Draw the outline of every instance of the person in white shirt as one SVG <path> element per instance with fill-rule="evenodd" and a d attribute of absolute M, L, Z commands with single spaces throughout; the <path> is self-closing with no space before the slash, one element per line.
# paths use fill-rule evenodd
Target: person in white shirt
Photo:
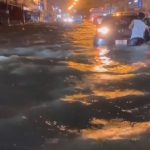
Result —
<path fill-rule="evenodd" d="M 138 14 L 138 18 L 133 20 L 129 26 L 129 30 L 130 29 L 132 30 L 131 37 L 129 41 L 129 45 L 131 46 L 135 46 L 143 44 L 144 42 L 145 31 L 148 30 L 148 26 L 146 25 L 144 21 L 145 17 L 145 14 L 141 12 Z"/>

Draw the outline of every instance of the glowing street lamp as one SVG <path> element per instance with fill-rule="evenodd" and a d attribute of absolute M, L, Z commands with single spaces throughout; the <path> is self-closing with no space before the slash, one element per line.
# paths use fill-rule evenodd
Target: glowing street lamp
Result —
<path fill-rule="evenodd" d="M 74 0 L 72 4 L 68 7 L 68 10 L 72 10 L 76 5 L 79 1 L 80 0 Z"/>

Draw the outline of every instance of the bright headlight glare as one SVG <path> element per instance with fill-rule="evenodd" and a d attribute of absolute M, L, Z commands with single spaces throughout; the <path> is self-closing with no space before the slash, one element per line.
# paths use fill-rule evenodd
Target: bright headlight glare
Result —
<path fill-rule="evenodd" d="M 106 34 L 108 34 L 110 30 L 109 29 L 108 27 L 102 27 L 98 29 L 98 32 L 105 35 Z"/>
<path fill-rule="evenodd" d="M 68 23 L 72 23 L 73 21 L 73 19 L 71 18 L 64 18 L 63 21 Z"/>

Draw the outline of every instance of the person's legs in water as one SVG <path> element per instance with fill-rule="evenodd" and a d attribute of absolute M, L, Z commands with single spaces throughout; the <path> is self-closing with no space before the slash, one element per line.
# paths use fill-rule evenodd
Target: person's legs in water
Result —
<path fill-rule="evenodd" d="M 140 38 L 138 38 L 137 46 L 138 45 L 142 45 L 144 43 L 144 39 Z"/>
<path fill-rule="evenodd" d="M 150 40 L 150 31 L 148 30 L 146 30 L 144 36 L 145 42 L 149 42 Z"/>
<path fill-rule="evenodd" d="M 130 38 L 128 45 L 131 46 L 135 46 L 137 43 L 137 38 L 132 38 L 131 40 Z"/>
<path fill-rule="evenodd" d="M 144 43 L 144 39 L 140 38 L 134 38 L 129 40 L 129 44 L 127 45 L 132 46 L 138 46 Z"/>

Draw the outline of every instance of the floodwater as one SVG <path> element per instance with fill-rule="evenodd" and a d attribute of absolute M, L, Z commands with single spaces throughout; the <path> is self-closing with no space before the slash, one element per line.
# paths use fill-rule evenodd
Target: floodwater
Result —
<path fill-rule="evenodd" d="M 95 28 L 90 22 L 86 22 L 80 25 L 63 26 L 57 25 L 32 25 L 20 26 L 0 27 L 0 113 L 0 150 L 111 150 L 149 150 L 150 144 L 150 52 L 150 48 L 147 44 L 140 47 L 108 48 L 93 48 L 93 39 L 95 32 Z"/>

